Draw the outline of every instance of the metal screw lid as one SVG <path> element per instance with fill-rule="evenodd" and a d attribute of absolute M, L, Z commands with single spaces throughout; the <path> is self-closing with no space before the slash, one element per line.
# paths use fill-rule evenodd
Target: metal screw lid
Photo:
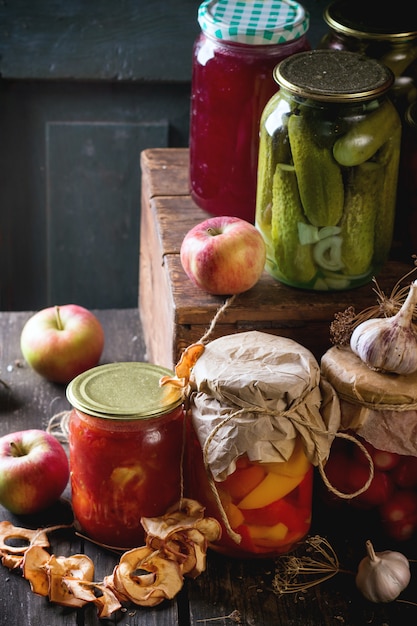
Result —
<path fill-rule="evenodd" d="M 313 50 L 313 51 L 297 53 L 283 60 L 275 67 L 274 78 L 279 85 L 294 94 L 310 99 L 331 102 L 346 102 L 352 100 L 369 100 L 388 92 L 394 81 L 394 75 L 387 67 L 378 61 L 353 52 L 328 50 Z"/>
<path fill-rule="evenodd" d="M 162 376 L 168 375 L 173 377 L 173 372 L 168 369 L 147 363 L 135 362 L 120 362 L 97 366 L 87 371 L 74 378 L 67 387 L 66 395 L 72 406 L 86 414 L 107 419 L 128 420 L 144 419 L 158 416 L 169 412 L 181 404 L 182 400 L 181 390 L 170 385 L 160 386 L 159 382 Z"/>
<path fill-rule="evenodd" d="M 393 3 L 383 3 L 379 0 L 335 0 L 325 10 L 323 16 L 325 22 L 337 32 L 359 39 L 396 41 L 404 41 L 417 37 L 417 20 L 415 8 L 410 0 L 397 0 Z"/>
<path fill-rule="evenodd" d="M 245 0 L 206 0 L 199 6 L 198 21 L 203 32 L 212 37 L 222 40 L 255 45 L 262 45 L 279 44 L 294 40 L 305 34 L 309 27 L 309 14 L 302 6 L 293 0 L 253 0 L 249 2 Z"/>

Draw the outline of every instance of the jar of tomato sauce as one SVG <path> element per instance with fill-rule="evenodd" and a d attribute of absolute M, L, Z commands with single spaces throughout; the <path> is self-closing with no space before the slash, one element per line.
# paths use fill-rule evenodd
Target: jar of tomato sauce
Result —
<path fill-rule="evenodd" d="M 306 36 L 309 25 L 309 15 L 301 5 L 293 0 L 265 0 L 261 2 L 241 2 L 237 0 L 207 0 L 200 5 L 198 16 L 201 32 L 194 45 L 193 52 L 190 132 L 190 185 L 191 195 L 196 204 L 213 215 L 231 215 L 254 222 L 255 210 L 259 122 L 263 108 L 275 91 L 273 69 L 280 60 L 296 52 L 311 49 Z"/>
<path fill-rule="evenodd" d="M 159 387 L 159 379 L 165 375 L 173 375 L 171 371 L 152 364 L 136 362 L 122 363 L 98 366 L 79 375 L 67 386 L 67 397 L 73 408 L 70 418 L 69 439 L 72 501 L 74 515 L 82 530 L 95 541 L 120 548 L 136 547 L 144 544 L 144 531 L 141 525 L 141 518 L 163 515 L 181 496 L 181 468 L 183 429 L 183 410 L 181 393 L 172 386 Z"/>
<path fill-rule="evenodd" d="M 227 555 L 241 557 L 270 557 L 287 552 L 306 536 L 310 528 L 312 509 L 313 468 L 325 458 L 338 425 L 338 405 L 331 387 L 320 388 L 318 363 L 310 352 L 293 340 L 256 331 L 249 331 L 219 338 L 209 343 L 193 368 L 191 379 L 190 419 L 187 425 L 188 470 L 184 473 L 188 494 L 201 502 L 209 516 L 216 518 L 222 526 L 222 537 L 210 547 Z"/>

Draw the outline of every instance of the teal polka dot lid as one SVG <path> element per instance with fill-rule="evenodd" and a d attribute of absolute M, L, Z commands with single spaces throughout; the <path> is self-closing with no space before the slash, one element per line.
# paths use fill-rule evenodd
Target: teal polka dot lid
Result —
<path fill-rule="evenodd" d="M 206 0 L 199 6 L 198 21 L 203 32 L 209 36 L 223 40 L 256 45 L 281 44 L 298 38 L 305 34 L 309 27 L 309 15 L 303 6 L 293 0 Z"/>

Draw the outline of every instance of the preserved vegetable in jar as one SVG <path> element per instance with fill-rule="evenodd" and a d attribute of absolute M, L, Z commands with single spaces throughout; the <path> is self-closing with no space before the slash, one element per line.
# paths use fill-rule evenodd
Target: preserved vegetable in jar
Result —
<path fill-rule="evenodd" d="M 315 290 L 340 290 L 352 288 L 369 282 L 379 271 L 388 258 L 393 238 L 401 135 L 401 123 L 398 112 L 388 96 L 393 80 L 392 72 L 378 61 L 351 52 L 317 50 L 294 55 L 278 64 L 274 74 L 280 89 L 266 105 L 261 121 L 256 216 L 256 225 L 264 237 L 267 247 L 266 269 L 275 278 L 288 285 Z"/>
<path fill-rule="evenodd" d="M 296 52 L 311 49 L 306 36 L 309 25 L 309 17 L 303 6 L 292 0 L 265 0 L 261 3 L 243 2 L 236 0 L 207 0 L 200 5 L 198 16 L 201 32 L 193 47 L 190 136 L 190 189 L 192 198 L 199 207 L 214 215 L 231 215 L 254 222 L 255 214 L 259 124 L 263 108 L 276 89 L 272 71 L 279 61 Z"/>
<path fill-rule="evenodd" d="M 187 492 L 205 506 L 207 514 L 219 520 L 223 530 L 221 538 L 210 545 L 212 549 L 233 556 L 269 557 L 287 552 L 307 535 L 311 524 L 313 466 L 322 462 L 328 453 L 334 432 L 339 428 L 339 405 L 332 389 L 320 387 L 319 367 L 311 352 L 293 340 L 256 331 L 249 331 L 219 338 L 209 343 L 193 368 L 191 379 L 190 414 L 187 443 L 188 471 L 184 472 Z"/>
<path fill-rule="evenodd" d="M 144 530 L 140 521 L 142 517 L 152 517 L 161 515 L 181 498 L 181 466 L 183 443 L 183 417 L 182 396 L 178 389 L 158 386 L 161 376 L 173 374 L 170 370 L 149 364 L 132 362 L 98 366 L 76 377 L 67 388 L 67 396 L 73 407 L 70 418 L 69 433 L 72 502 L 75 518 L 85 533 L 94 540 L 107 545 L 122 548 L 136 547 L 144 544 Z"/>
<path fill-rule="evenodd" d="M 417 372 L 406 375 L 392 375 L 370 369 L 348 346 L 333 346 L 322 356 L 321 365 L 322 376 L 332 385 L 340 399 L 341 425 L 340 430 L 351 434 L 365 447 L 373 463 L 373 476 L 368 488 L 356 497 L 342 501 L 324 492 L 325 499 L 341 507 L 348 507 L 352 510 L 368 511 L 375 519 L 386 536 L 398 541 L 404 541 L 417 536 L 417 444 L 414 434 L 417 429 Z M 360 448 L 345 439 L 334 439 L 329 457 L 324 469 L 331 484 L 338 490 L 348 494 L 365 486 L 370 470 L 368 459 Z"/>

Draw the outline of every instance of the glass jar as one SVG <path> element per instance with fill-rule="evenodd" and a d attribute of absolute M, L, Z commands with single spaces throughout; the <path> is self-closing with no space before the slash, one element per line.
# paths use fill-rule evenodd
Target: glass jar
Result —
<path fill-rule="evenodd" d="M 335 0 L 325 9 L 323 17 L 329 28 L 317 47 L 358 52 L 379 60 L 392 70 L 395 79 L 391 92 L 391 97 L 399 112 L 402 121 L 407 126 L 406 113 L 409 105 L 417 99 L 417 20 L 415 8 L 408 0 L 400 0 L 394 3 L 382 3 L 378 0 Z M 409 218 L 409 206 L 407 202 L 409 192 L 404 179 L 400 174 L 395 222 L 392 255 L 394 259 L 409 263 L 411 254 L 416 252 L 415 242 L 410 241 Z"/>
<path fill-rule="evenodd" d="M 333 346 L 322 356 L 321 363 L 321 374 L 334 388 L 340 399 L 341 431 L 353 436 L 361 444 L 362 448 L 350 440 L 335 438 L 324 470 L 330 483 L 337 490 L 350 495 L 365 486 L 370 476 L 370 463 L 363 450 L 364 447 L 372 459 L 374 473 L 368 488 L 355 497 L 341 500 L 324 490 L 324 500 L 343 508 L 363 512 L 364 519 L 370 516 L 375 533 L 379 528 L 389 538 L 399 541 L 405 541 L 417 536 L 417 446 L 415 434 L 417 430 L 417 372 L 407 375 L 392 375 L 371 370 L 349 347 Z"/>
<path fill-rule="evenodd" d="M 209 546 L 214 550 L 235 557 L 272 557 L 289 551 L 307 535 L 311 524 L 313 468 L 328 453 L 333 433 L 339 426 L 338 404 L 332 401 L 332 390 L 319 388 L 319 367 L 311 352 L 293 340 L 256 331 L 249 331 L 219 338 L 209 343 L 193 368 L 191 383 L 193 391 L 190 398 L 190 419 L 187 425 L 187 470 L 185 474 L 188 494 L 202 503 L 208 515 L 217 519 L 222 526 L 222 538 Z"/>
<path fill-rule="evenodd" d="M 89 370 L 75 378 L 67 387 L 67 397 L 73 408 L 70 418 L 69 434 L 72 504 L 75 517 L 83 532 L 100 543 L 120 548 L 138 547 L 144 544 L 144 532 L 140 521 L 142 516 L 151 517 L 161 515 L 181 497 L 181 464 L 183 444 L 183 410 L 181 393 L 171 386 L 159 386 L 160 377 L 173 374 L 170 370 L 146 363 L 131 362 L 103 365 Z"/>
<path fill-rule="evenodd" d="M 400 0 L 394 3 L 382 3 L 378 0 L 335 0 L 326 9 L 323 16 L 324 20 L 329 27 L 329 32 L 325 34 L 319 43 L 318 48 L 330 48 L 336 50 L 344 50 L 361 53 L 378 60 L 391 69 L 395 76 L 392 96 L 402 116 L 410 103 L 417 98 L 417 21 L 415 9 L 408 0 Z"/>
<path fill-rule="evenodd" d="M 410 105 L 405 113 L 404 119 L 402 141 L 399 175 L 398 209 L 403 217 L 404 224 L 403 235 L 404 246 L 406 250 L 412 253 L 417 253 L 417 100 Z"/>
<path fill-rule="evenodd" d="M 294 55 L 278 64 L 274 74 L 280 89 L 266 105 L 261 121 L 256 218 L 256 224 L 263 236 L 267 246 L 266 270 L 279 281 L 300 288 L 325 291 L 350 289 L 367 283 L 378 273 L 388 257 L 392 243 L 400 152 L 401 124 L 398 112 L 388 97 L 393 81 L 392 72 L 378 61 L 350 52 L 326 50 L 315 50 Z"/>
<path fill-rule="evenodd" d="M 207 0 L 199 6 L 198 20 L 202 30 L 193 48 L 190 135 L 190 189 L 192 198 L 199 207 L 213 215 L 230 215 L 242 218 L 253 223 L 255 218 L 256 180 L 259 136 L 259 123 L 263 108 L 276 89 L 273 77 L 273 70 L 278 61 L 296 52 L 311 49 L 305 34 L 309 25 L 309 17 L 303 7 L 293 0 L 266 0 L 262 2 L 248 3 L 235 0 Z"/>

